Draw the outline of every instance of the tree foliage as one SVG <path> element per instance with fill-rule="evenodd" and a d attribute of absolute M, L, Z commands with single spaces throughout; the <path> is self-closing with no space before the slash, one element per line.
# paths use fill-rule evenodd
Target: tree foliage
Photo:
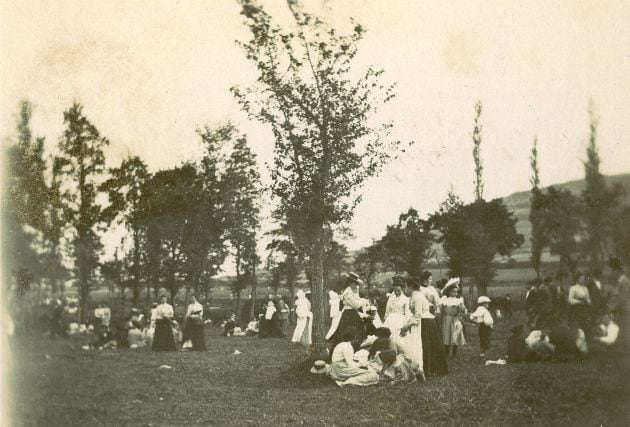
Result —
<path fill-rule="evenodd" d="M 585 188 L 582 194 L 584 227 L 585 237 L 582 248 L 585 256 L 590 262 L 592 269 L 601 269 L 606 256 L 610 254 L 610 244 L 613 230 L 610 225 L 614 223 L 614 216 L 618 209 L 619 197 L 623 190 L 619 187 L 609 187 L 604 176 L 600 171 L 601 161 L 596 143 L 598 122 L 591 108 L 590 115 L 590 132 L 589 143 L 587 147 L 587 159 L 584 163 L 585 175 Z"/>
<path fill-rule="evenodd" d="M 465 205 L 453 194 L 449 194 L 448 199 L 442 204 L 439 211 L 429 219 L 440 233 L 440 237 L 436 240 L 442 244 L 447 257 L 452 276 L 462 277 L 466 276 L 471 277 L 478 289 L 479 295 L 487 295 L 487 287 L 494 276 L 495 270 L 493 260 L 496 255 L 509 256 L 513 250 L 519 247 L 524 241 L 523 236 L 517 233 L 515 227 L 516 219 L 499 198 L 488 202 L 481 200 Z"/>
<path fill-rule="evenodd" d="M 548 237 L 544 230 L 543 225 L 545 213 L 544 196 L 539 186 L 540 181 L 539 177 L 538 158 L 537 140 L 535 137 L 530 158 L 530 163 L 532 171 L 532 175 L 530 182 L 532 186 L 530 200 L 530 213 L 529 217 L 531 226 L 531 254 L 530 259 L 532 266 L 536 272 L 537 277 L 540 277 L 540 266 L 542 254 L 545 247 L 548 246 Z"/>
<path fill-rule="evenodd" d="M 388 225 L 386 233 L 380 241 L 381 245 L 385 252 L 389 265 L 392 266 L 395 272 L 405 272 L 412 276 L 420 277 L 424 261 L 429 257 L 433 240 L 433 236 L 431 232 L 431 227 L 428 221 L 422 220 L 419 216 L 417 210 L 410 208 L 407 212 L 400 215 L 397 224 L 393 225 Z"/>
<path fill-rule="evenodd" d="M 3 252 L 7 255 L 4 259 L 3 271 L 4 291 L 8 292 L 14 277 L 18 286 L 16 295 L 23 296 L 33 281 L 45 274 L 46 264 L 41 262 L 39 254 L 48 222 L 45 213 L 47 209 L 48 189 L 45 179 L 44 138 L 33 138 L 30 126 L 32 107 L 28 101 L 21 101 L 17 127 L 17 141 L 7 148 L 7 157 L 4 199 L 2 204 Z"/>
<path fill-rule="evenodd" d="M 109 204 L 103 211 L 103 218 L 110 223 L 117 221 L 124 225 L 131 235 L 132 247 L 129 256 L 131 262 L 129 266 L 130 278 L 130 286 L 133 292 L 133 305 L 137 304 L 139 296 L 143 269 L 142 261 L 144 252 L 145 237 L 146 231 L 143 225 L 142 199 L 146 184 L 150 177 L 147 166 L 138 156 L 125 159 L 118 168 L 110 169 L 110 177 L 100 188 L 108 194 Z"/>
<path fill-rule="evenodd" d="M 236 279 L 234 285 L 234 292 L 237 297 L 237 306 L 235 311 L 240 317 L 240 298 L 241 292 L 249 283 L 253 286 L 252 293 L 254 293 L 255 272 L 259 259 L 257 252 L 257 236 L 260 220 L 260 194 L 261 184 L 255 155 L 248 146 L 246 136 L 237 134 L 237 130 L 232 124 L 227 124 L 220 131 L 232 144 L 230 156 L 227 160 L 225 175 L 223 179 L 225 189 L 226 223 L 227 238 L 232 248 L 235 262 Z"/>
<path fill-rule="evenodd" d="M 369 125 L 369 119 L 379 105 L 393 98 L 393 86 L 385 86 L 379 81 L 383 71 L 370 68 L 358 78 L 354 78 L 351 69 L 364 28 L 356 23 L 349 35 L 342 34 L 319 18 L 303 11 L 298 1 L 288 0 L 287 5 L 293 19 L 293 28 L 280 28 L 254 0 L 241 0 L 242 12 L 252 39 L 241 44 L 248 59 L 256 65 L 258 72 L 258 84 L 246 89 L 232 88 L 243 109 L 252 117 L 270 126 L 275 140 L 271 193 L 279 202 L 278 208 L 290 229 L 296 232 L 298 248 L 309 256 L 313 280 L 314 345 L 323 350 L 325 333 L 324 252 L 327 244 L 326 229 L 332 225 L 349 220 L 360 197 L 356 191 L 394 155 L 398 142 L 387 139 L 391 122 L 376 127 Z"/>
<path fill-rule="evenodd" d="M 63 178 L 62 201 L 64 207 L 65 221 L 74 233 L 73 246 L 78 283 L 80 291 L 82 308 L 81 312 L 82 320 L 86 321 L 88 312 L 88 297 L 94 274 L 102 247 L 97 231 L 97 225 L 103 221 L 102 208 L 97 199 L 100 193 L 99 188 L 105 172 L 105 157 L 103 149 L 110 143 L 87 118 L 83 113 L 83 107 L 76 103 L 64 113 L 64 132 L 59 144 L 59 168 Z"/>
<path fill-rule="evenodd" d="M 473 142 L 473 158 L 475 166 L 475 179 L 474 183 L 475 187 L 475 200 L 483 200 L 483 166 L 481 156 L 482 128 L 481 120 L 482 105 L 480 101 L 478 101 L 475 106 L 475 112 L 474 127 L 472 136 Z"/>

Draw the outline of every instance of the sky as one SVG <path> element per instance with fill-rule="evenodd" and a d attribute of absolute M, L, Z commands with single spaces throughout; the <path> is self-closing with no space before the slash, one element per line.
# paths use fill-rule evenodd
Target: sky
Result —
<path fill-rule="evenodd" d="M 395 223 L 399 214 L 413 206 L 423 215 L 434 212 L 451 187 L 467 202 L 473 198 L 472 134 L 475 102 L 482 101 L 484 183 L 486 200 L 529 189 L 529 156 L 533 139 L 538 138 L 541 184 L 547 185 L 581 178 L 589 132 L 589 102 L 599 120 L 598 141 L 604 174 L 630 173 L 630 4 L 627 0 L 523 1 L 471 0 L 465 2 L 437 0 L 307 0 L 304 7 L 343 29 L 352 17 L 368 29 L 355 62 L 359 70 L 370 65 L 385 69 L 384 81 L 397 83 L 397 97 L 374 119 L 395 121 L 394 137 L 415 143 L 360 190 L 363 197 L 351 224 L 355 237 L 345 243 L 353 250 L 383 236 L 387 224 Z M 5 144 L 14 137 L 19 101 L 26 98 L 34 104 L 32 125 L 35 135 L 46 137 L 49 150 L 53 150 L 63 130 L 63 112 L 76 100 L 84 105 L 84 113 L 111 142 L 106 155 L 110 166 L 115 166 L 128 155 L 140 155 L 154 172 L 199 157 L 201 147 L 196 128 L 232 119 L 246 134 L 259 159 L 264 179 L 269 180 L 264 164 L 273 161 L 273 138 L 269 128 L 247 119 L 228 90 L 232 85 L 248 86 L 254 82 L 257 74 L 234 41 L 248 38 L 236 0 L 195 1 L 155 0 L 148 1 L 0 0 L 0 136 Z M 261 1 L 280 22 L 286 22 L 287 8 L 281 0 Z"/>

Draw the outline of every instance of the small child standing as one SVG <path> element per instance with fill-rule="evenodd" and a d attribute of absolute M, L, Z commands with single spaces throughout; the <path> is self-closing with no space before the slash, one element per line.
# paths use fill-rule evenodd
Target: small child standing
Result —
<path fill-rule="evenodd" d="M 488 309 L 489 304 L 491 300 L 486 296 L 480 296 L 477 301 L 478 305 L 477 309 L 470 315 L 470 319 L 479 325 L 480 353 L 480 357 L 485 357 L 485 353 L 490 349 L 490 337 L 493 325 L 493 319 L 491 314 Z"/>

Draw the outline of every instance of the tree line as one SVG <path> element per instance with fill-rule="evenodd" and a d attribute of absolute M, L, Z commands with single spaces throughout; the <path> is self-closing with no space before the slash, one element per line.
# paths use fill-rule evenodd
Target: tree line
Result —
<path fill-rule="evenodd" d="M 56 286 L 68 277 L 67 260 L 71 258 L 75 281 L 84 297 L 103 276 L 132 291 L 135 302 L 144 286 L 148 298 L 163 286 L 174 296 L 181 287 L 196 292 L 208 292 L 211 281 L 231 253 L 236 263 L 234 290 L 239 305 L 241 290 L 251 285 L 253 299 L 256 295 L 256 269 L 262 262 L 256 244 L 259 234 L 261 191 L 266 191 L 273 204 L 273 225 L 264 265 L 270 271 L 270 286 L 278 288 L 283 281 L 291 293 L 302 273 L 308 279 L 312 293 L 314 351 L 325 350 L 327 288 L 346 268 L 347 249 L 341 242 L 366 182 L 397 156 L 403 144 L 391 135 L 394 123 L 377 119 L 379 110 L 395 97 L 395 85 L 385 82 L 383 70 L 372 67 L 359 71 L 353 62 L 365 29 L 353 20 L 345 33 L 305 11 L 298 0 L 286 0 L 292 23 L 281 26 L 254 0 L 239 0 L 249 39 L 239 42 L 246 58 L 256 66 L 257 78 L 249 87 L 233 86 L 231 92 L 249 118 L 267 126 L 273 131 L 274 149 L 270 185 L 262 187 L 255 157 L 243 136 L 232 123 L 197 130 L 206 151 L 199 160 L 152 173 L 139 157 L 127 158 L 117 168 L 106 169 L 103 151 L 109 142 L 84 115 L 81 105 L 75 104 L 64 115 L 65 128 L 55 156 L 44 158 L 44 138 L 32 138 L 29 124 L 31 109 L 27 102 L 22 104 L 16 143 L 9 148 L 8 185 L 5 222 L 11 265 L 19 296 L 41 277 Z M 500 200 L 486 201 L 483 196 L 482 130 L 480 101 L 476 106 L 472 137 L 475 180 L 474 202 L 465 204 L 452 190 L 436 212 L 423 220 L 414 208 L 400 215 L 398 223 L 388 227 L 383 237 L 357 254 L 353 264 L 369 282 L 383 265 L 417 276 L 436 242 L 442 244 L 451 274 L 470 277 L 483 294 L 495 274 L 492 261 L 497 254 L 508 255 L 525 240 L 515 231 L 516 220 Z M 532 190 L 532 214 L 537 222 L 536 249 L 550 247 L 553 253 L 570 245 L 574 211 L 568 207 L 576 201 L 560 190 Z M 102 264 L 100 232 L 113 224 L 122 224 L 128 232 L 115 259 Z M 591 238 L 605 229 L 605 217 L 589 214 L 578 221 Z M 587 184 L 589 204 L 607 206 L 599 185 Z M 567 204 L 545 202 L 552 195 Z M 551 227 L 549 217 L 559 224 Z M 609 241 L 601 236 L 600 246 Z"/>
<path fill-rule="evenodd" d="M 65 281 L 72 277 L 75 281 L 81 297 L 83 319 L 88 315 L 89 293 L 105 279 L 115 283 L 122 291 L 131 290 L 134 304 L 138 303 L 142 288 L 146 287 L 146 299 L 156 298 L 160 288 L 166 288 L 173 298 L 181 288 L 199 293 L 209 293 L 209 279 L 218 273 L 228 254 L 235 256 L 236 289 L 240 289 L 255 280 L 255 269 L 259 260 L 256 248 L 260 206 L 260 182 L 255 155 L 249 148 L 246 137 L 231 123 L 203 127 L 196 132 L 204 145 L 204 154 L 199 160 L 151 173 L 143 160 L 136 156 L 124 159 L 118 167 L 106 169 L 104 149 L 110 143 L 86 117 L 80 104 L 74 103 L 64 114 L 64 130 L 53 156 L 45 157 L 44 138 L 33 138 L 30 126 L 32 108 L 28 100 L 21 103 L 16 143 L 9 147 L 7 155 L 7 189 L 3 206 L 4 248 L 7 255 L 4 284 L 11 284 L 15 278 L 17 297 L 23 296 L 33 284 L 49 283 L 53 292 L 63 292 Z M 112 261 L 102 261 L 103 244 L 100 238 L 106 229 L 117 224 L 127 229 Z"/>

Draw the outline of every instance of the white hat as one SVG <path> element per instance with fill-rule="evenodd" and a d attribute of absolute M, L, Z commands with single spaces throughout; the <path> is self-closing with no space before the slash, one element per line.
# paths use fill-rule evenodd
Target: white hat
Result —
<path fill-rule="evenodd" d="M 477 300 L 477 304 L 488 303 L 492 302 L 491 301 L 491 299 L 489 297 L 485 296 L 480 296 Z"/>
<path fill-rule="evenodd" d="M 450 290 L 454 287 L 458 287 L 460 283 L 460 278 L 452 278 L 448 280 L 448 281 L 445 285 L 441 291 L 442 295 L 447 295 Z"/>
<path fill-rule="evenodd" d="M 314 362 L 313 366 L 310 371 L 311 373 L 316 374 L 324 374 L 328 373 L 329 369 L 329 365 L 323 360 L 318 360 Z"/>

